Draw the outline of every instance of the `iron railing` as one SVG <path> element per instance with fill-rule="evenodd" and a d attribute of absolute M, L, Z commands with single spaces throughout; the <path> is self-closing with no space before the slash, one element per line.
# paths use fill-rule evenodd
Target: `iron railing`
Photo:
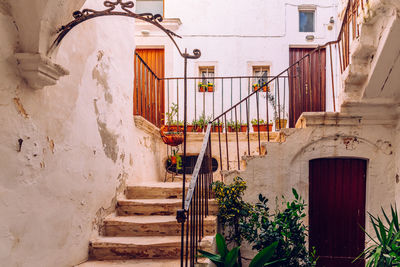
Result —
<path fill-rule="evenodd" d="M 212 163 L 211 138 L 211 124 L 209 124 L 206 130 L 201 150 L 197 159 L 190 184 L 187 193 L 186 198 L 183 199 L 183 208 L 177 212 L 177 219 L 180 224 L 181 222 L 181 266 L 194 266 L 196 259 L 197 252 L 200 242 L 204 236 L 204 218 L 209 215 L 208 201 L 211 197 L 211 184 L 213 180 Z"/>
<path fill-rule="evenodd" d="M 134 92 L 134 115 L 139 115 L 143 117 L 158 127 L 159 127 L 163 124 L 164 116 L 164 108 L 165 104 L 164 100 L 164 92 L 163 83 L 161 79 L 160 79 L 140 56 L 137 52 L 135 52 L 134 69 L 135 69 Z"/>
<path fill-rule="evenodd" d="M 223 76 L 219 77 L 214 77 L 207 79 L 213 83 L 210 91 L 207 86 L 204 88 L 199 84 L 205 79 L 202 77 L 187 77 L 188 87 L 188 105 L 190 108 L 187 113 L 188 119 L 187 123 L 191 125 L 201 120 L 211 121 L 219 114 L 223 112 L 228 108 L 233 106 L 237 102 L 243 99 L 253 92 L 257 85 L 265 81 L 273 78 L 274 76 L 267 76 L 262 77 L 258 76 Z M 178 110 L 176 117 L 174 119 L 174 123 L 178 122 L 183 125 L 183 105 L 182 105 L 184 97 L 182 88 L 185 79 L 178 77 L 176 78 L 164 78 L 164 85 L 166 93 L 166 110 L 170 109 L 172 105 L 176 105 Z M 288 86 L 286 83 L 285 87 L 279 88 L 270 88 L 269 99 L 260 108 L 264 110 L 267 108 L 272 112 L 277 106 L 277 95 L 280 94 L 282 99 L 281 114 L 281 118 L 285 117 L 287 119 L 287 114 L 288 110 L 286 106 L 288 102 Z M 240 107 L 237 115 L 240 121 L 244 122 L 246 115 L 244 108 Z M 250 118 L 255 118 L 255 109 L 250 109 Z M 228 119 L 227 123 L 233 122 L 234 118 L 232 114 Z M 267 96 L 266 91 L 259 94 L 266 98 Z M 248 104 L 251 106 L 257 104 L 252 101 Z M 211 129 L 215 132 L 215 126 Z M 204 126 L 203 131 L 206 131 Z"/>
<path fill-rule="evenodd" d="M 256 115 L 257 116 L 256 131 L 258 142 L 258 153 L 261 154 L 260 119 L 260 95 L 264 88 L 273 87 L 279 88 L 279 86 L 286 83 L 293 87 L 298 83 L 300 89 L 304 90 L 305 79 L 312 78 L 301 75 L 302 67 L 306 66 L 310 66 L 312 56 L 316 53 L 320 53 L 322 49 L 329 48 L 330 58 L 331 76 L 333 76 L 333 57 L 338 58 L 340 63 L 340 71 L 343 73 L 351 63 L 350 50 L 351 43 L 360 34 L 357 19 L 361 8 L 362 11 L 369 0 L 349 0 L 347 5 L 339 35 L 336 41 L 329 42 L 322 46 L 318 47 L 298 60 L 276 76 L 272 78 L 264 85 L 257 90 L 249 94 L 228 109 L 217 116 L 208 125 L 203 142 L 202 148 L 200 152 L 192 178 L 187 196 L 183 201 L 183 209 L 177 212 L 177 219 L 182 225 L 182 229 L 181 236 L 182 240 L 181 255 L 181 266 L 193 266 L 196 261 L 197 248 L 204 232 L 201 222 L 207 214 L 206 212 L 200 214 L 199 210 L 207 210 L 207 204 L 206 200 L 210 197 L 210 185 L 213 178 L 212 169 L 208 164 L 212 156 L 211 149 L 211 139 L 210 135 L 212 122 L 219 124 L 224 122 L 225 133 L 223 138 L 222 129 L 217 128 L 218 136 L 218 143 L 220 163 L 219 165 L 221 170 L 223 169 L 222 160 L 223 156 L 222 141 L 225 138 L 226 168 L 229 169 L 229 152 L 227 122 L 227 117 L 235 118 L 234 123 L 238 126 L 238 110 L 244 108 L 247 125 L 249 126 L 249 105 L 251 100 L 255 99 Z M 238 164 L 237 168 L 240 169 L 240 157 L 238 131 L 238 127 L 235 127 L 235 133 L 236 141 L 233 149 L 236 149 L 236 152 Z M 249 156 L 250 152 L 249 127 L 247 127 L 247 147 Z M 265 112 L 266 119 L 269 123 L 269 109 L 266 107 Z M 282 98 L 277 95 L 278 103 L 278 108 L 282 103 Z M 209 166 L 202 173 L 203 165 Z M 334 55 L 332 47 L 334 45 L 336 53 Z M 266 102 L 268 103 L 268 93 L 267 91 Z M 185 227 L 185 220 L 186 216 L 188 219 Z M 319 62 L 320 68 L 325 67 Z M 332 89 L 334 93 L 334 83 Z M 309 79 L 308 84 L 312 83 Z M 183 186 L 185 189 L 185 180 Z M 184 121 L 185 125 L 188 121 Z M 207 157 L 203 156 L 207 153 Z"/>

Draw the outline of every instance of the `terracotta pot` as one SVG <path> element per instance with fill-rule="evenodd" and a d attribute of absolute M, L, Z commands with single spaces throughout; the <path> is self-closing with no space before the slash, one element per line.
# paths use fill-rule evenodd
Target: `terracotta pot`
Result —
<path fill-rule="evenodd" d="M 247 132 L 247 125 L 241 125 L 240 128 L 240 132 Z"/>
<path fill-rule="evenodd" d="M 267 86 L 262 87 L 262 91 L 265 92 L 270 92 L 270 88 L 268 84 Z"/>
<path fill-rule="evenodd" d="M 177 163 L 177 159 L 176 156 L 171 156 L 171 164 L 176 164 Z"/>
<path fill-rule="evenodd" d="M 194 128 L 194 132 L 203 132 L 203 127 L 197 126 Z"/>
<path fill-rule="evenodd" d="M 213 86 L 208 86 L 208 92 L 213 92 Z"/>
<path fill-rule="evenodd" d="M 199 86 L 199 92 L 206 92 L 206 87 L 204 86 Z"/>
<path fill-rule="evenodd" d="M 228 126 L 228 132 L 236 132 L 236 127 L 234 126 Z M 238 126 L 238 127 L 237 131 L 240 132 L 241 130 L 241 126 Z"/>
<path fill-rule="evenodd" d="M 187 132 L 194 132 L 194 126 L 192 125 L 187 125 Z"/>
<path fill-rule="evenodd" d="M 212 126 L 211 131 L 214 132 L 221 132 L 221 134 L 223 130 L 222 129 L 222 125 L 218 126 Z"/>
<path fill-rule="evenodd" d="M 253 86 L 253 91 L 257 91 L 259 88 L 259 86 Z"/>
<path fill-rule="evenodd" d="M 260 132 L 267 132 L 267 131 L 271 132 L 272 130 L 273 123 L 272 125 L 272 123 L 270 124 L 260 124 L 259 126 L 257 125 L 253 125 L 253 130 L 254 132 L 258 132 L 258 128 Z"/>
<path fill-rule="evenodd" d="M 182 144 L 184 137 L 183 133 L 180 131 L 179 133 L 178 131 L 172 132 L 171 127 L 169 127 L 169 130 L 167 125 L 163 125 L 160 130 L 160 134 L 162 139 L 165 144 L 172 146 L 177 146 L 181 144 Z M 177 130 L 177 126 L 175 124 L 176 129 L 174 130 Z"/>
<path fill-rule="evenodd" d="M 286 128 L 287 123 L 287 119 L 278 119 L 276 120 L 275 121 L 275 129 L 276 131 L 281 129 L 282 128 Z"/>

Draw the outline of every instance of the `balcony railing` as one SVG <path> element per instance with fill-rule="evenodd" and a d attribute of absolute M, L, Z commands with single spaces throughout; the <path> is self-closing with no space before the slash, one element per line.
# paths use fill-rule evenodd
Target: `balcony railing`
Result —
<path fill-rule="evenodd" d="M 135 71 L 134 90 L 134 101 L 133 105 L 134 109 L 133 111 L 134 115 L 139 115 L 143 117 L 155 125 L 159 127 L 163 124 L 164 116 L 164 109 L 165 105 L 164 98 L 164 92 L 163 81 L 153 71 L 141 57 L 138 53 L 135 53 L 134 67 Z"/>
<path fill-rule="evenodd" d="M 215 77 L 207 79 L 211 82 L 211 86 L 202 84 L 204 78 L 200 77 L 187 77 L 188 87 L 188 104 L 187 123 L 190 125 L 195 124 L 200 121 L 210 121 L 223 112 L 252 93 L 262 85 L 264 81 L 271 80 L 274 76 L 263 77 L 255 76 L 226 76 L 222 77 Z M 265 100 L 259 106 L 259 112 L 265 114 L 269 113 L 273 116 L 288 119 L 288 111 L 287 106 L 289 102 L 289 90 L 288 77 L 282 76 L 284 80 L 280 85 L 264 88 L 259 92 L 259 96 Z M 165 78 L 164 80 L 166 91 L 166 109 L 169 110 L 172 105 L 176 105 L 178 111 L 173 123 L 177 121 L 183 124 L 183 108 L 184 96 L 183 92 L 184 78 Z M 246 124 L 249 126 L 248 118 L 252 119 L 256 118 L 256 109 L 257 101 L 250 99 L 247 110 L 244 105 L 239 105 L 236 116 L 240 126 Z M 227 131 L 233 131 L 235 116 L 231 114 L 225 123 Z M 216 131 L 217 125 L 213 124 L 212 131 Z M 252 127 L 248 127 L 252 133 Z M 204 127 L 201 131 L 206 131 Z"/>

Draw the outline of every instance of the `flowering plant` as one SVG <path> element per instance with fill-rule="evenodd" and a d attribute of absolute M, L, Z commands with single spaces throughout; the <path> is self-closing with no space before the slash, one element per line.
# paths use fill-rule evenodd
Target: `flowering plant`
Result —
<path fill-rule="evenodd" d="M 241 177 L 236 177 L 231 184 L 226 184 L 220 181 L 213 182 L 213 189 L 219 208 L 218 218 L 224 230 L 228 230 L 226 237 L 228 243 L 234 241 L 240 245 L 241 241 L 240 233 L 238 227 L 239 219 L 244 216 L 248 215 L 251 208 L 251 205 L 242 200 L 242 197 L 247 187 L 246 183 Z"/>

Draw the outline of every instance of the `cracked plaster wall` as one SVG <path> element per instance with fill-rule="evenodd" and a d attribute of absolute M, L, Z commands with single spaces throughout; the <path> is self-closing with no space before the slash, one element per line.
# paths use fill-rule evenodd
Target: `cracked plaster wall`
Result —
<path fill-rule="evenodd" d="M 308 204 L 308 198 L 309 160 L 318 158 L 331 157 L 350 157 L 368 159 L 367 170 L 366 211 L 379 215 L 381 206 L 387 208 L 395 202 L 398 185 L 396 181 L 396 163 L 399 164 L 395 151 L 399 152 L 399 146 L 394 147 L 394 142 L 397 138 L 396 131 L 392 126 L 379 125 L 379 121 L 368 125 L 331 126 L 321 125 L 300 129 L 286 129 L 286 143 L 270 143 L 266 144 L 267 156 L 247 158 L 247 168 L 240 172 L 234 171 L 227 174 L 225 178 L 227 182 L 231 182 L 233 177 L 240 176 L 247 182 L 248 187 L 244 199 L 253 203 L 257 202 L 259 193 L 265 195 L 270 201 L 271 209 L 275 207 L 275 198 L 284 195 L 287 199 L 291 198 L 291 188 L 295 188 Z M 245 255 L 253 254 L 248 245 L 244 247 Z M 371 225 L 367 222 L 367 231 L 372 232 Z M 305 223 L 308 224 L 308 215 L 305 219 Z"/>
<path fill-rule="evenodd" d="M 62 78 L 57 85 L 34 91 L 19 77 L 13 55 L 18 49 L 21 34 L 12 15 L 12 8 L 6 1 L 0 0 L 0 154 L 0 211 L 2 215 L 0 222 L 0 261 L 2 266 L 71 266 L 87 259 L 89 239 L 98 234 L 102 218 L 114 210 L 116 196 L 123 193 L 124 184 L 158 180 L 159 176 L 156 166 L 158 143 L 134 126 L 132 112 L 133 57 L 135 48 L 134 35 L 134 20 L 120 17 L 105 17 L 89 21 L 78 26 L 67 35 L 54 58 L 56 62 L 70 71 L 70 75 Z M 102 2 L 89 0 L 84 6 L 102 9 Z"/>

